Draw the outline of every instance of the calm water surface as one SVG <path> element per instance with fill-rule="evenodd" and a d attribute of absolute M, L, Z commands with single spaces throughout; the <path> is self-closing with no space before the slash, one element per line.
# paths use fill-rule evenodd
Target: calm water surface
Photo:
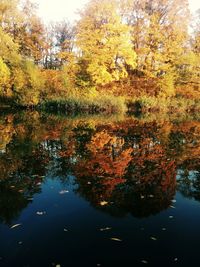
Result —
<path fill-rule="evenodd" d="M 40 114 L 36 112 L 26 112 L 18 114 L 0 114 L 0 266 L 5 267 L 97 266 L 178 266 L 193 267 L 200 266 L 200 255 L 199 251 L 200 239 L 200 121 L 188 119 L 149 118 L 145 119 L 113 117 L 101 117 L 95 116 L 74 118 Z"/>

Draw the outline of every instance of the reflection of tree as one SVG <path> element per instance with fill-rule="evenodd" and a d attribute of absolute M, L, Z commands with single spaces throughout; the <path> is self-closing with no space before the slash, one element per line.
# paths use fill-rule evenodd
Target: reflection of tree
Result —
<path fill-rule="evenodd" d="M 176 170 L 175 161 L 166 159 L 165 151 L 160 144 L 152 138 L 133 138 L 129 143 L 132 147 L 127 149 L 123 138 L 112 135 L 106 131 L 102 131 L 95 134 L 87 145 L 88 152 L 88 156 L 80 160 L 75 167 L 76 178 L 79 185 L 78 192 L 85 197 L 96 206 L 109 212 L 116 215 L 121 215 L 130 212 L 136 216 L 148 216 L 168 207 L 175 193 L 175 184 Z M 102 202 L 107 204 L 101 207 Z M 132 137 L 134 136 L 132 132 Z"/>
<path fill-rule="evenodd" d="M 31 200 L 28 200 L 27 195 L 25 198 L 24 194 L 21 193 L 8 187 L 6 184 L 2 184 L 1 182 L 0 187 L 0 222 L 6 223 L 7 224 L 11 224 L 13 220 L 17 218 L 20 214 L 22 210 L 26 207 Z M 30 193 L 29 197 L 33 196 Z"/>
<path fill-rule="evenodd" d="M 25 155 L 16 161 L 10 160 L 8 165 L 5 166 L 9 168 L 3 173 L 4 179 L 0 180 L 0 221 L 9 224 L 16 218 L 20 215 L 21 211 L 27 206 L 34 194 L 40 192 L 40 185 L 42 181 L 45 174 L 45 167 L 48 161 L 48 159 L 44 153 L 40 149 L 36 149 L 31 155 Z"/>
<path fill-rule="evenodd" d="M 80 159 L 75 166 L 75 173 L 80 184 L 83 181 L 85 176 L 89 177 L 92 179 L 99 179 L 100 185 L 103 189 L 105 198 L 105 195 L 109 196 L 117 185 L 124 182 L 123 177 L 125 173 L 129 163 L 131 159 L 132 148 L 124 148 L 124 139 L 114 136 L 103 130 L 103 131 L 98 132 L 92 137 L 90 142 L 86 146 L 88 155 Z M 98 201 L 104 200 L 100 195 Z M 95 194 L 99 194 L 96 191 Z"/>
<path fill-rule="evenodd" d="M 150 121 L 148 122 L 130 119 L 122 121 L 102 123 L 100 119 L 87 121 L 87 119 L 73 119 L 57 117 L 52 115 L 48 116 L 41 115 L 37 112 L 25 113 L 18 115 L 7 115 L 0 119 L 0 129 L 1 133 L 0 142 L 1 149 L 0 158 L 0 220 L 9 223 L 20 214 L 20 210 L 26 207 L 29 202 L 29 198 L 36 192 L 40 192 L 40 183 L 45 175 L 58 179 L 62 182 L 67 182 L 68 174 L 75 174 L 76 191 L 96 207 L 114 215 L 121 216 L 131 212 L 134 216 L 141 217 L 156 213 L 168 207 L 175 193 L 176 181 L 175 183 L 176 170 L 182 170 L 178 176 L 178 190 L 186 196 L 200 200 L 200 180 L 199 176 L 200 170 L 200 122 L 186 122 L 180 123 Z"/>
<path fill-rule="evenodd" d="M 14 133 L 13 120 L 13 115 L 9 115 L 5 117 L 3 121 L 0 120 L 0 153 L 6 152 L 6 147 L 11 141 Z"/>

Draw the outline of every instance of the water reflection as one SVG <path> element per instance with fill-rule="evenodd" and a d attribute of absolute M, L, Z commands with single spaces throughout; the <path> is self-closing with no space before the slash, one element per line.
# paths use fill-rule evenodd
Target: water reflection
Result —
<path fill-rule="evenodd" d="M 36 112 L 26 112 L 21 114 L 0 116 L 0 221 L 7 224 L 11 224 L 15 220 L 31 201 L 35 193 L 40 193 L 42 182 L 48 177 L 68 183 L 68 174 L 74 175 L 75 193 L 88 200 L 93 207 L 115 216 L 124 216 L 130 213 L 136 217 L 146 217 L 168 208 L 171 204 L 177 189 L 186 197 L 200 200 L 200 121 L 172 121 L 164 119 L 159 121 L 153 120 L 139 120 L 132 118 L 102 118 L 98 117 L 82 118 L 66 118 L 40 114 Z"/>

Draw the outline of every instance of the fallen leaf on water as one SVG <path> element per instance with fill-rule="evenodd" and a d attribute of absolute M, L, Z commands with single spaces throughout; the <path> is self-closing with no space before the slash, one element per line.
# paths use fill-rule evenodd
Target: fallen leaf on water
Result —
<path fill-rule="evenodd" d="M 41 212 L 39 211 L 37 212 L 36 213 L 36 214 L 41 216 L 42 215 L 46 214 L 45 210 L 44 213 L 42 210 Z"/>
<path fill-rule="evenodd" d="M 156 241 L 157 239 L 157 238 L 152 236 L 151 238 L 150 236 L 151 240 L 152 240 Z"/>
<path fill-rule="evenodd" d="M 141 260 L 142 263 L 147 264 L 148 264 L 148 261 L 144 260 Z"/>
<path fill-rule="evenodd" d="M 18 244 L 20 245 L 24 242 L 21 241 L 19 241 Z"/>
<path fill-rule="evenodd" d="M 100 228 L 100 231 L 105 231 L 113 229 L 110 227 L 105 227 L 107 228 Z"/>
<path fill-rule="evenodd" d="M 174 216 L 169 216 L 170 219 L 174 218 L 172 217 Z"/>
<path fill-rule="evenodd" d="M 106 201 L 101 201 L 100 204 L 102 206 L 104 206 L 108 204 L 108 202 Z"/>
<path fill-rule="evenodd" d="M 58 193 L 61 194 L 65 194 L 70 192 L 67 190 L 62 190 Z"/>
<path fill-rule="evenodd" d="M 12 226 L 9 228 L 11 229 L 21 226 L 23 224 L 16 224 Z"/>
<path fill-rule="evenodd" d="M 112 237 L 114 238 L 110 238 L 111 240 L 121 242 L 122 240 L 118 238 Z"/>

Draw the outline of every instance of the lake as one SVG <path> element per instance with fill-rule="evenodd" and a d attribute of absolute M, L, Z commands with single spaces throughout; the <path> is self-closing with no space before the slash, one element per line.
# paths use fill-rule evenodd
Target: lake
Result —
<path fill-rule="evenodd" d="M 170 118 L 159 115 L 138 118 L 131 116 L 68 116 L 45 114 L 32 111 L 13 114 L 1 112 L 0 119 L 0 266 L 4 267 L 87 266 L 176 266 L 195 267 L 200 265 L 199 247 L 200 237 L 200 119 L 193 117 Z"/>

